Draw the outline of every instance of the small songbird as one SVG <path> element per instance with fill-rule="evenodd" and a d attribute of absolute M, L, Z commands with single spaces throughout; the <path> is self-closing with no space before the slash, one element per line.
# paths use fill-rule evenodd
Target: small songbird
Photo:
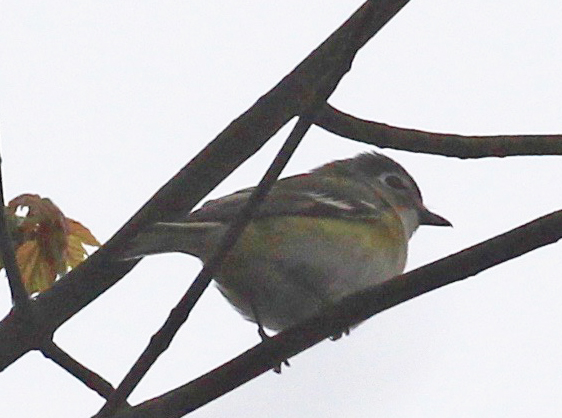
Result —
<path fill-rule="evenodd" d="M 264 328 L 280 331 L 316 314 L 324 307 L 358 291 L 385 281 L 403 272 L 406 262 L 408 241 L 419 225 L 451 226 L 450 222 L 425 208 L 418 186 L 404 168 L 386 156 L 373 152 L 360 154 L 353 158 L 335 161 L 303 174 L 278 180 L 223 262 L 214 278 L 222 294 L 245 318 L 258 324 L 260 335 L 264 337 Z M 205 204 L 199 209 L 174 222 L 158 222 L 137 235 L 124 251 L 123 259 L 132 259 L 158 253 L 179 252 L 193 255 L 206 262 L 240 210 L 246 203 L 253 189 L 247 188 Z"/>

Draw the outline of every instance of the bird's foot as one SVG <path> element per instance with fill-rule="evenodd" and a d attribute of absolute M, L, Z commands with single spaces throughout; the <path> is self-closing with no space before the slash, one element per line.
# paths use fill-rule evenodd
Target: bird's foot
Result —
<path fill-rule="evenodd" d="M 258 325 L 258 333 L 260 337 L 264 342 L 270 339 L 272 338 L 265 332 L 264 328 L 260 325 Z M 281 368 L 282 364 L 284 364 L 288 367 L 290 367 L 290 363 L 286 358 L 283 362 L 273 367 L 274 372 L 278 374 L 282 373 L 281 372 Z"/>

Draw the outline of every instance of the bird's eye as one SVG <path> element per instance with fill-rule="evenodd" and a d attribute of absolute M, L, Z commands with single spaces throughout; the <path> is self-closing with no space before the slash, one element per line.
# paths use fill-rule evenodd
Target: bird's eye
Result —
<path fill-rule="evenodd" d="M 407 185 L 405 183 L 400 177 L 393 175 L 389 175 L 384 178 L 384 182 L 389 186 L 395 189 L 402 190 L 403 190 L 407 189 Z"/>

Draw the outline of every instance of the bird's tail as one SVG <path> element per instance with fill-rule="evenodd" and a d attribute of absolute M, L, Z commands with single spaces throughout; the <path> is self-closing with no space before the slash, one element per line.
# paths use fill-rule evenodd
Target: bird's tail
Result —
<path fill-rule="evenodd" d="M 214 222 L 187 222 L 167 223 L 161 222 L 153 225 L 138 234 L 129 243 L 120 254 L 119 258 L 123 260 L 128 260 L 140 258 L 149 255 L 165 253 L 178 252 L 190 254 L 203 259 L 224 232 L 225 226 L 222 224 Z"/>

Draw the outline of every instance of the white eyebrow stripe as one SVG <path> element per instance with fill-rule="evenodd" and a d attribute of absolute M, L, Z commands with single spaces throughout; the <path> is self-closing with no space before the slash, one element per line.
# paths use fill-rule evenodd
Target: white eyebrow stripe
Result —
<path fill-rule="evenodd" d="M 354 210 L 354 206 L 342 201 L 339 201 L 328 196 L 324 194 L 314 193 L 315 192 L 304 193 L 315 201 L 323 204 L 335 207 L 342 210 L 348 210 L 346 211 Z"/>

